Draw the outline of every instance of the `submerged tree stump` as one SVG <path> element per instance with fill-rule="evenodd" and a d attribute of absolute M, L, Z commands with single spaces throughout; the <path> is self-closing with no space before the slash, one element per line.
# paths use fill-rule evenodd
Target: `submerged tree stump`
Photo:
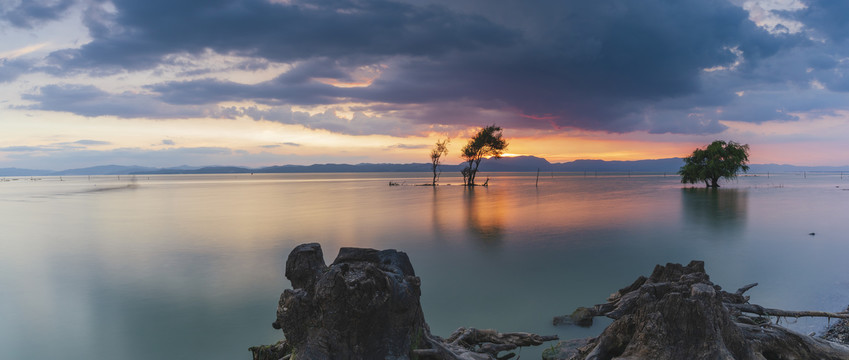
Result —
<path fill-rule="evenodd" d="M 694 261 L 686 266 L 676 264 L 658 265 L 649 278 L 641 276 L 631 285 L 612 294 L 607 303 L 596 305 L 591 308 L 581 308 L 572 315 L 555 318 L 554 323 L 588 324 L 594 316 L 606 316 L 615 320 L 598 337 L 562 342 L 544 353 L 543 359 L 596 360 L 619 359 L 652 359 L 661 360 L 694 359 L 777 360 L 804 359 L 849 359 L 849 347 L 798 333 L 773 324 L 768 316 L 810 316 L 849 317 L 847 313 L 801 312 L 768 309 L 748 303 L 750 297 L 742 295 L 757 284 L 748 285 L 733 293 L 726 292 L 710 281 L 702 261 Z"/>
<path fill-rule="evenodd" d="M 250 348 L 255 360 L 295 359 L 300 360 L 325 359 L 406 359 L 417 358 L 486 360 L 511 358 L 512 354 L 498 355 L 502 352 L 509 351 L 521 346 L 537 345 L 558 338 L 525 333 L 499 333 L 493 330 L 459 329 L 447 339 L 432 335 L 424 319 L 420 303 L 420 283 L 406 254 L 393 250 L 378 251 L 373 249 L 343 248 L 331 266 L 325 265 L 320 244 L 301 244 L 291 252 L 287 260 L 285 276 L 291 281 L 293 289 L 284 291 L 280 298 L 274 328 L 283 330 L 286 339 L 276 344 Z"/>

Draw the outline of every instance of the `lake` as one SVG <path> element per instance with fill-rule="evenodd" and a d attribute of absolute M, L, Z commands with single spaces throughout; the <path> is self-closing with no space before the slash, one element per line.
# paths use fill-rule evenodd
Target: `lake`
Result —
<path fill-rule="evenodd" d="M 713 282 L 731 291 L 755 281 L 761 284 L 747 293 L 759 305 L 792 310 L 840 311 L 849 304 L 849 178 L 836 174 L 777 174 L 739 177 L 717 191 L 680 184 L 677 176 L 659 174 L 543 173 L 535 187 L 537 173 L 481 173 L 480 180 L 491 177 L 489 188 L 465 189 L 459 177 L 444 176 L 438 188 L 412 185 L 429 182 L 429 173 L 412 173 L 121 176 L 5 178 L 0 183 L 0 358 L 123 359 L 250 359 L 249 346 L 273 343 L 284 335 L 271 327 L 280 293 L 290 284 L 283 276 L 286 256 L 298 243 L 319 242 L 329 264 L 341 247 L 392 248 L 407 252 L 421 281 L 424 315 L 434 334 L 446 336 L 460 326 L 561 335 L 562 339 L 597 335 L 609 321 L 600 318 L 592 328 L 552 327 L 552 317 L 605 301 L 608 295 L 651 272 L 655 264 L 703 259 Z M 789 326 L 803 332 L 822 332 L 827 320 L 801 319 Z M 522 349 L 522 358 L 537 358 L 543 347 Z M 403 186 L 387 186 L 393 180 Z"/>

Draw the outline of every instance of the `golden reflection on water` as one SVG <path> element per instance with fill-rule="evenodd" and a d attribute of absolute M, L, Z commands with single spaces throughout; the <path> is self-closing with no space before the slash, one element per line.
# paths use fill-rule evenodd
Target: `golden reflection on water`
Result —
<path fill-rule="evenodd" d="M 507 201 L 500 193 L 495 191 L 491 193 L 484 189 L 481 191 L 473 187 L 464 189 L 464 206 L 466 223 L 469 231 L 475 238 L 487 245 L 492 245 L 500 243 L 503 239 L 503 232 L 505 225 L 505 218 L 509 216 L 509 205 Z"/>

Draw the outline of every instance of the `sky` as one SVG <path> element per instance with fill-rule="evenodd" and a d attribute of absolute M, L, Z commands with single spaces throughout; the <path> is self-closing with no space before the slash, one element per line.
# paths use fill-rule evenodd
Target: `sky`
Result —
<path fill-rule="evenodd" d="M 509 154 L 541 156 L 555 163 L 581 159 L 628 160 L 682 157 L 716 139 L 749 144 L 751 163 L 849 166 L 849 2 L 842 0 L 574 0 L 563 1 L 457 0 L 0 0 L 0 166 L 56 170 L 109 164 L 163 167 L 225 165 L 256 167 L 287 164 L 340 163 L 429 162 L 429 149 L 440 139 L 451 138 L 447 163 L 460 163 L 459 150 L 478 128 L 493 124 L 503 127 Z"/>

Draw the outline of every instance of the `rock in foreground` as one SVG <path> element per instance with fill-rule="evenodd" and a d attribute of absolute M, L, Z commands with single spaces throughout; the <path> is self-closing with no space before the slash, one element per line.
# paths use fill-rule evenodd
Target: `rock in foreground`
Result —
<path fill-rule="evenodd" d="M 299 360 L 322 359 L 402 359 L 421 358 L 444 359 L 478 359 L 482 360 L 508 358 L 509 354 L 499 357 L 500 352 L 512 350 L 520 346 L 537 345 L 556 338 L 524 333 L 499 333 L 493 330 L 459 329 L 446 340 L 432 335 L 424 319 L 420 303 L 420 283 L 406 254 L 393 250 L 378 251 L 373 249 L 343 248 L 331 266 L 325 265 L 320 244 L 302 244 L 291 251 L 286 264 L 286 277 L 291 281 L 293 289 L 284 291 L 280 299 L 273 327 L 283 330 L 286 340 L 275 345 L 251 347 L 255 360 L 280 359 L 288 356 Z"/>

